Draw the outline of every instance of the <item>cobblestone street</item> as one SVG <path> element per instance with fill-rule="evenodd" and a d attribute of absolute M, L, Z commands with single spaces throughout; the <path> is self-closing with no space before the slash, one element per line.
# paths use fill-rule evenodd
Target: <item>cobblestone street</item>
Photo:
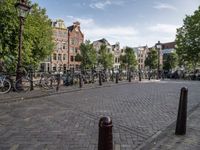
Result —
<path fill-rule="evenodd" d="M 83 150 L 97 150 L 98 134 L 98 121 L 101 116 L 111 116 L 113 123 L 113 130 L 114 150 L 130 150 L 137 149 L 156 134 L 163 130 L 176 120 L 178 107 L 179 97 L 181 87 L 185 86 L 188 87 L 189 94 L 188 99 L 188 111 L 192 110 L 196 105 L 200 103 L 200 91 L 200 82 L 178 81 L 160 81 L 162 82 L 150 83 L 130 83 L 126 84 L 100 88 L 82 90 L 39 98 L 30 99 L 22 101 L 0 104 L 0 150 Z"/>

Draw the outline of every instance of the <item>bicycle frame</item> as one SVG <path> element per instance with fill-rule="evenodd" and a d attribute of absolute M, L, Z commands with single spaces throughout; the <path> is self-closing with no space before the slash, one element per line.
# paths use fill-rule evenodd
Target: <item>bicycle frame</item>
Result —
<path fill-rule="evenodd" d="M 0 79 L 0 87 L 3 87 L 3 83 L 6 78 L 6 76 L 2 76 L 1 74 Z"/>

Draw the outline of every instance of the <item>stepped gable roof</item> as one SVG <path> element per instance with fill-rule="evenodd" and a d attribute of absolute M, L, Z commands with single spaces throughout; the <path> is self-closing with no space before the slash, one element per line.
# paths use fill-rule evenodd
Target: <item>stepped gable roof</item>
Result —
<path fill-rule="evenodd" d="M 85 35 L 81 32 L 80 27 L 80 22 L 77 21 L 73 23 L 74 24 L 68 27 L 67 28 L 69 32 L 71 32 L 76 28 L 78 28 L 79 31 L 82 35 L 83 36 Z"/>

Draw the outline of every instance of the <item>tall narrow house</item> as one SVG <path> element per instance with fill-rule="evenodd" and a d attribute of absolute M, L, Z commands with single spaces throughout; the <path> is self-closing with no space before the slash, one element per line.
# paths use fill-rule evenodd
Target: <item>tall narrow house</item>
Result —
<path fill-rule="evenodd" d="M 80 62 L 75 60 L 75 55 L 76 57 L 77 53 L 80 53 L 80 46 L 82 42 L 83 44 L 84 40 L 84 36 L 82 32 L 81 31 L 80 26 L 80 22 L 74 22 L 73 25 L 68 27 L 68 65 L 69 69 L 73 69 L 75 70 L 80 68 Z"/>

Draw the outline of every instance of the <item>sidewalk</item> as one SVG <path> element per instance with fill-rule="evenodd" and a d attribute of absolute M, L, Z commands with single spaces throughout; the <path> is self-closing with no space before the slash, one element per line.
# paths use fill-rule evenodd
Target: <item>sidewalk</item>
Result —
<path fill-rule="evenodd" d="M 111 81 L 107 82 L 103 82 L 101 87 L 98 82 L 96 82 L 93 84 L 83 84 L 83 87 L 81 88 L 79 88 L 79 84 L 77 84 L 73 86 L 63 86 L 62 84 L 57 92 L 56 89 L 53 89 L 47 90 L 37 87 L 33 89 L 35 90 L 32 91 L 16 93 L 18 92 L 12 92 L 12 91 L 8 93 L 4 94 L 0 94 L 0 103 L 7 103 L 11 102 L 22 101 L 27 99 L 36 98 L 53 95 L 58 94 L 73 92 L 79 91 L 81 90 L 92 89 L 104 87 L 108 87 L 118 85 L 128 84 L 133 83 L 146 83 L 157 82 L 161 80 L 150 80 L 144 79 L 140 82 L 137 80 L 133 80 L 130 82 L 126 81 L 128 80 L 119 81 L 117 85 L 114 80 L 114 82 Z"/>
<path fill-rule="evenodd" d="M 83 84 L 83 87 L 81 88 L 79 88 L 79 84 L 77 84 L 73 86 L 64 86 L 62 85 L 60 86 L 58 91 L 55 90 L 57 89 L 45 90 L 41 88 L 35 88 L 35 90 L 31 91 L 16 93 L 18 92 L 10 92 L 5 94 L 1 94 L 0 97 L 0 103 L 7 103 L 11 102 L 22 101 L 28 99 L 36 98 L 53 95 L 58 94 L 73 92 L 74 92 L 82 90 L 92 89 L 104 87 L 108 87 L 118 85 L 128 84 L 131 83 L 125 80 L 123 81 L 119 81 L 119 83 L 117 84 L 114 82 L 103 82 L 101 87 L 98 82 L 96 82 L 93 84 Z M 134 80 L 134 81 L 130 82 L 133 83 L 139 82 Z"/>
<path fill-rule="evenodd" d="M 186 135 L 179 136 L 175 135 L 175 124 L 161 136 L 156 139 L 149 144 L 142 148 L 144 150 L 200 150 L 200 110 L 200 106 L 198 106 L 196 110 L 194 110 L 192 114 L 188 117 Z"/>

